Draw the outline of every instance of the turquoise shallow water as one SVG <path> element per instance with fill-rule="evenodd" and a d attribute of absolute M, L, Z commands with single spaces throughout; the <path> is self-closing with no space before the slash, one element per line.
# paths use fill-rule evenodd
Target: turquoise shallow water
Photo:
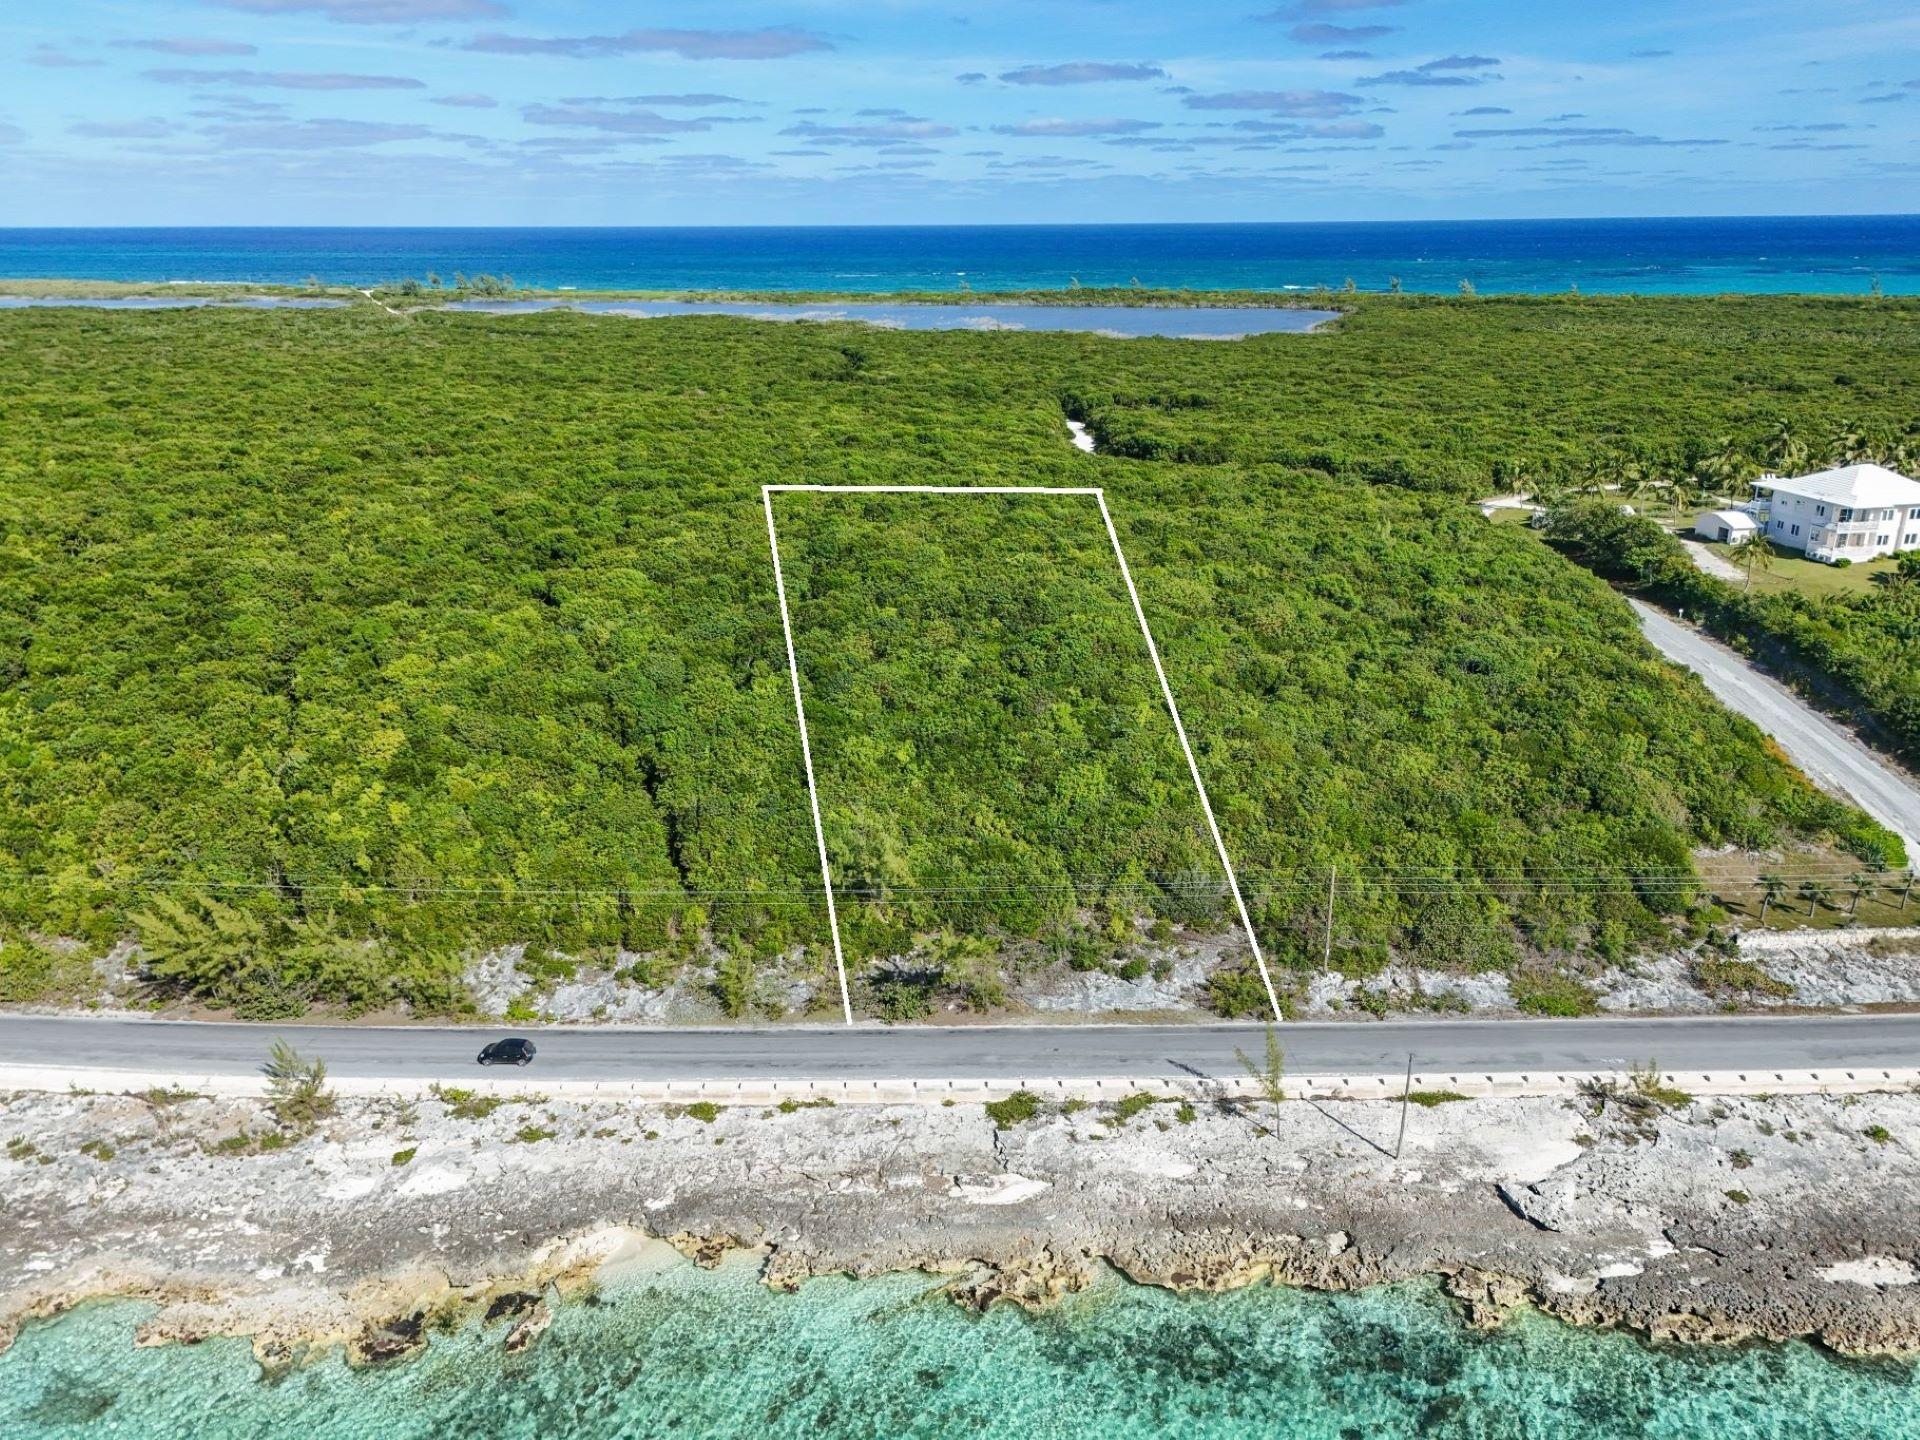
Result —
<path fill-rule="evenodd" d="M 1489 1336 L 1464 1330 L 1442 1297 L 1425 1285 L 1337 1297 L 1263 1288 L 1222 1296 L 1182 1297 L 1114 1282 L 1037 1318 L 1003 1307 L 981 1317 L 961 1312 L 925 1277 L 815 1281 L 796 1297 L 767 1293 L 746 1264 L 707 1273 L 678 1265 L 625 1279 L 597 1303 L 568 1305 L 529 1354 L 506 1356 L 497 1327 L 438 1337 L 423 1355 L 381 1371 L 353 1372 L 332 1356 L 276 1380 L 262 1379 L 240 1342 L 136 1351 L 128 1341 L 142 1306 L 101 1305 L 26 1331 L 0 1366 L 0 1435 L 12 1440 L 116 1436 L 151 1440 L 280 1437 L 726 1437 L 895 1440 L 899 1437 L 1048 1440 L 1052 1437 L 1286 1437 L 1290 1440 L 1616 1440 L 1905 1440 L 1920 1436 L 1920 1384 L 1911 1365 L 1839 1361 L 1801 1344 L 1725 1351 L 1646 1346 L 1625 1335 L 1579 1331 L 1530 1315 Z"/>
<path fill-rule="evenodd" d="M 1339 287 L 1349 278 L 1361 288 L 1453 293 L 1465 279 L 1483 292 L 1549 292 L 1709 294 L 1722 292 L 1866 294 L 1877 279 L 1887 294 L 1920 294 L 1920 215 L 1221 224 L 581 229 L 491 228 L 0 229 L 0 276 L 129 280 L 233 280 L 298 284 L 311 275 L 330 283 L 362 285 L 455 272 L 504 274 L 537 288 L 859 292 L 1005 290 L 1134 284 L 1199 290 Z"/>

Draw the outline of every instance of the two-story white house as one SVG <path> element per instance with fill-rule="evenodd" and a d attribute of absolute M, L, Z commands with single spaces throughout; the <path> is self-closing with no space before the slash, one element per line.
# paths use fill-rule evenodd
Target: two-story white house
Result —
<path fill-rule="evenodd" d="M 1768 474 L 1753 482 L 1754 500 L 1748 507 L 1770 542 L 1783 549 L 1804 551 L 1810 559 L 1862 561 L 1920 547 L 1920 483 L 1875 464 L 1854 464 L 1792 479 Z"/>

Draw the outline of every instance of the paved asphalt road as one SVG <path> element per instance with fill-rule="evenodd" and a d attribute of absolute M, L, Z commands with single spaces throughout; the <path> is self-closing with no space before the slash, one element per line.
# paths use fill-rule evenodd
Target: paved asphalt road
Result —
<path fill-rule="evenodd" d="M 876 1026 L 695 1030 L 535 1029 L 539 1056 L 528 1074 L 561 1079 L 1005 1079 L 1239 1074 L 1235 1047 L 1259 1054 L 1261 1029 L 1252 1025 L 955 1027 L 887 1028 Z M 1290 1072 L 1297 1074 L 1398 1073 L 1411 1051 L 1423 1073 L 1545 1073 L 1620 1069 L 1652 1058 L 1671 1071 L 1879 1068 L 1920 1064 L 1920 1014 L 1644 1019 L 1293 1023 L 1280 1027 Z M 273 1037 L 283 1037 L 304 1053 L 323 1056 L 336 1076 L 419 1080 L 470 1076 L 479 1045 L 507 1030 L 290 1026 L 0 1015 L 0 1062 L 156 1071 L 191 1077 L 256 1073 Z"/>
<path fill-rule="evenodd" d="M 1920 864 L 1920 790 L 1833 720 L 1817 712 L 1785 686 L 1758 671 L 1728 648 L 1641 602 L 1631 601 L 1647 639 L 1672 660 L 1699 674 L 1712 693 L 1731 709 L 1749 718 L 1781 745 L 1798 766 L 1821 788 L 1847 797 L 1906 841 L 1910 859 Z"/>

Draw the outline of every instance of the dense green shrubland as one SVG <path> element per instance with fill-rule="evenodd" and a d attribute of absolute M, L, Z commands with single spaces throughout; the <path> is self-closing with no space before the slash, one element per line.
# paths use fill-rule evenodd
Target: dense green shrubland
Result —
<path fill-rule="evenodd" d="M 1706 476 L 1724 478 L 1738 493 L 1761 465 L 1795 466 L 1868 455 L 1909 466 L 1920 453 L 1920 426 L 1911 389 L 1920 372 L 1920 305 L 1850 298 L 1511 298 L 1458 301 L 1410 297 L 1359 300 L 1335 331 L 1242 342 L 1257 360 L 1170 362 L 1161 347 L 1124 347 L 1092 366 L 1069 367 L 1068 402 L 1112 454 L 1195 463 L 1277 463 L 1355 480 L 1472 496 L 1502 489 Z"/>
<path fill-rule="evenodd" d="M 308 1003 L 456 1005 L 460 953 L 496 941 L 685 955 L 707 934 L 737 957 L 823 952 L 824 922 L 759 492 L 763 482 L 1104 484 L 1257 920 L 1282 963 L 1316 964 L 1327 870 L 1341 871 L 1339 959 L 1373 967 L 1391 946 L 1433 963 L 1509 966 L 1521 948 L 1621 947 L 1686 905 L 1691 847 L 1837 833 L 1858 849 L 1883 842 L 1856 814 L 1814 793 L 1694 683 L 1656 662 L 1602 583 L 1448 497 L 1513 460 L 1593 440 L 1677 444 L 1781 403 L 1811 427 L 1840 413 L 1809 378 L 1849 349 L 1848 416 L 1870 422 L 1914 361 L 1898 306 L 1742 301 L 1367 305 L 1343 332 L 1227 345 L 668 321 L 450 315 L 22 312 L 0 318 L 0 866 L 0 917 L 14 929 L 107 943 L 135 932 L 178 984 L 261 1015 Z M 1155 919 L 1207 926 L 1225 915 L 1220 875 L 1092 502 L 859 500 L 788 494 L 777 503 L 849 950 L 862 967 L 911 943 L 981 1005 L 997 993 L 977 937 L 1007 937 L 1073 958 L 1115 952 Z M 1134 456 L 1155 424 L 1188 462 L 1078 456 L 1060 429 L 1063 403 Z M 1632 872 L 1642 884 L 1568 889 L 1543 877 Z M 746 971 L 721 977 L 733 1009 L 753 1005 Z M 888 1005 L 918 1003 L 882 974 Z"/>
<path fill-rule="evenodd" d="M 1832 707 L 1852 713 L 1879 732 L 1890 749 L 1911 763 L 1920 762 L 1920 551 L 1907 554 L 1866 593 L 1816 596 L 1800 592 L 1752 593 L 1699 571 L 1670 532 L 1645 517 L 1624 514 L 1615 503 L 1585 500 L 1555 511 L 1548 533 L 1552 544 L 1627 589 L 1642 592 L 1685 611 L 1740 648 L 1763 657 Z"/>

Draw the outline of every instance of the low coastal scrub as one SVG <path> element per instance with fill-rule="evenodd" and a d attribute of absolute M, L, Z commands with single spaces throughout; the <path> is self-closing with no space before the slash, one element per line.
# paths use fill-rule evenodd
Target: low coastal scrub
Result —
<path fill-rule="evenodd" d="M 1785 429 L 1804 458 L 1868 446 L 1899 458 L 1920 448 L 1911 397 L 1918 367 L 1910 340 L 1916 305 L 1848 297 L 1485 297 L 1465 302 L 1431 296 L 1333 297 L 1345 317 L 1327 334 L 1259 339 L 1257 361 L 1221 354 L 1173 364 L 1164 352 L 1132 349 L 1075 366 L 1068 401 L 1107 455 L 1202 464 L 1283 464 L 1351 482 L 1467 497 L 1540 488 L 1570 490 L 1596 476 L 1611 484 L 1631 474 L 1673 477 L 1788 463 L 1775 443 Z"/>
<path fill-rule="evenodd" d="M 1222 968 L 1209 977 L 1206 988 L 1209 1008 L 1224 1018 L 1235 1019 L 1269 1014 L 1271 1008 L 1266 989 L 1256 968 L 1251 963 Z"/>
<path fill-rule="evenodd" d="M 1039 1096 L 1024 1090 L 1018 1090 L 1000 1100 L 986 1103 L 984 1107 L 985 1113 L 998 1130 L 1007 1130 L 1031 1120 L 1039 1113 L 1041 1102 Z"/>
<path fill-rule="evenodd" d="M 1693 1103 L 1693 1095 L 1670 1084 L 1656 1063 L 1648 1060 L 1644 1065 L 1634 1066 L 1630 1072 L 1629 1085 L 1632 1094 L 1647 1103 L 1662 1109 L 1670 1110 L 1684 1107 Z"/>
<path fill-rule="evenodd" d="M 1708 956 L 1696 960 L 1690 968 L 1693 978 L 1709 995 L 1739 997 L 1761 996 L 1777 999 L 1790 998 L 1794 993 L 1794 986 L 1776 978 L 1751 961 L 1715 956 Z"/>
<path fill-rule="evenodd" d="M 84 951 L 74 947 L 58 950 L 21 937 L 9 937 L 0 931 L 0 1003 L 29 1004 L 72 1003 L 84 1000 L 96 987 L 90 963 Z"/>
<path fill-rule="evenodd" d="M 1641 593 L 1702 623 L 1730 645 L 1779 669 L 1820 702 L 1868 721 L 1903 759 L 1920 762 L 1920 556 L 1907 559 L 1872 590 L 1861 593 L 1751 593 L 1699 570 L 1673 535 L 1647 516 L 1625 514 L 1618 503 L 1595 499 L 1571 503 L 1553 512 L 1546 537 L 1553 546 L 1630 593 Z M 1855 853 L 1890 867 L 1908 860 L 1896 841 L 1874 827 L 1836 815 L 1829 821 Z"/>
<path fill-rule="evenodd" d="M 702 319 L 631 323 L 561 313 L 508 320 L 458 314 L 16 311 L 0 321 L 0 727 L 0 925 L 8 937 L 71 936 L 84 960 L 132 937 L 150 990 L 273 1020 L 314 1007 L 460 1014 L 472 955 L 510 944 L 656 978 L 698 963 L 720 1010 L 745 1019 L 785 1005 L 779 965 L 820 979 L 832 966 L 759 485 L 772 482 L 1084 485 L 1096 466 L 1282 994 L 1322 963 L 1331 900 L 1333 962 L 1512 971 L 1531 957 L 1662 945 L 1692 904 L 1699 847 L 1767 848 L 1829 838 L 1885 859 L 1896 842 L 1854 810 L 1813 793 L 1752 731 L 1648 654 L 1608 588 L 1524 535 L 1485 524 L 1455 497 L 1614 445 L 1677 453 L 1782 412 L 1804 427 L 1894 424 L 1913 353 L 1890 342 L 1903 302 L 1427 301 L 1357 304 L 1334 332 L 1215 345 L 1077 335 L 914 333 Z M 1013 955 L 1143 981 L 1142 936 L 1223 934 L 1237 919 L 1098 513 L 1085 497 L 798 496 L 775 503 L 855 1003 L 892 1020 L 1006 1005 Z M 78 995 L 79 972 L 5 941 L 0 1000 Z M 1207 989 L 1220 1014 L 1263 1014 L 1264 986 L 1237 965 Z M 1129 459 L 1089 459 L 1066 443 L 1063 404 Z M 1843 355 L 1858 382 L 1830 395 Z"/>
<path fill-rule="evenodd" d="M 502 1106 L 509 1103 L 509 1097 L 498 1095 L 483 1095 L 462 1087 L 442 1087 L 436 1084 L 431 1089 L 431 1093 L 446 1106 L 452 1118 L 470 1120 L 484 1119 Z"/>
<path fill-rule="evenodd" d="M 322 1120 L 333 1114 L 337 1101 L 326 1084 L 327 1070 L 323 1059 L 304 1057 L 284 1040 L 276 1040 L 263 1067 L 267 1082 L 268 1108 L 286 1131 L 303 1134 L 309 1132 Z"/>
<path fill-rule="evenodd" d="M 1537 970 L 1530 970 L 1513 976 L 1511 992 L 1516 1007 L 1526 1013 L 1551 1017 L 1573 1017 L 1594 1014 L 1598 1008 L 1598 997 L 1592 989 L 1574 977 L 1559 973 Z"/>
<path fill-rule="evenodd" d="M 1161 1098 L 1148 1092 L 1136 1092 L 1125 1097 L 1113 1106 L 1112 1119 L 1115 1126 L 1122 1126 L 1148 1109 L 1159 1103 Z"/>

